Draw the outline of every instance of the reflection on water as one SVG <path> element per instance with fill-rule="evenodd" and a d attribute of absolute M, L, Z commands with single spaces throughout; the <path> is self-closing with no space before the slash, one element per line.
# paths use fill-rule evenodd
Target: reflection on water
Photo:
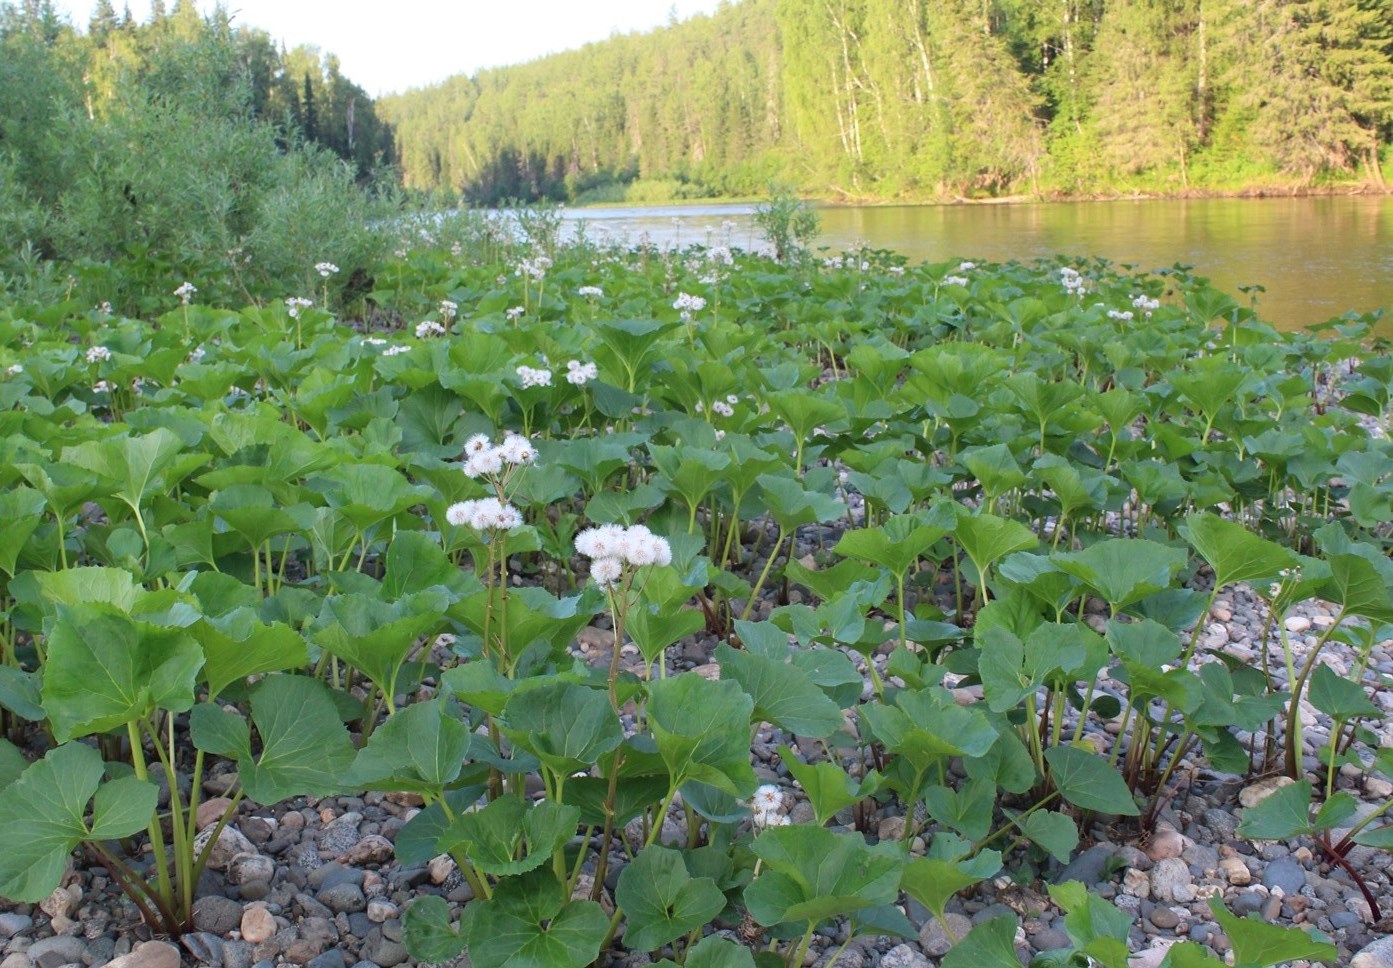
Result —
<path fill-rule="evenodd" d="M 1146 270 L 1185 263 L 1243 301 L 1238 287 L 1260 285 L 1259 315 L 1283 328 L 1295 328 L 1345 313 L 1383 308 L 1393 314 L 1393 196 L 1167 200 L 931 206 L 830 207 L 821 209 L 822 234 L 817 243 L 838 251 L 861 243 L 902 252 L 915 261 L 950 261 L 962 258 L 991 261 L 1027 260 L 1057 254 L 1102 257 Z M 752 222 L 753 205 L 694 205 L 569 210 L 568 221 L 584 220 L 589 237 L 636 242 L 644 235 L 660 246 L 704 242 L 756 248 L 760 241 Z"/>

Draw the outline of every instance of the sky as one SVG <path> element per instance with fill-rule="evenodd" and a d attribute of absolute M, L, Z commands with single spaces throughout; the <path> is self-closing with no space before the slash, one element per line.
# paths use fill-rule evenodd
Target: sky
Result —
<path fill-rule="evenodd" d="M 387 0 L 225 0 L 236 24 L 261 28 L 290 47 L 308 43 L 339 57 L 344 74 L 374 96 L 422 86 L 459 74 L 471 74 L 483 68 L 523 62 L 605 38 L 616 32 L 645 31 L 667 23 L 671 11 L 680 19 L 715 10 L 719 0 Z M 91 0 L 62 0 L 54 5 L 84 31 L 94 4 Z M 138 21 L 148 19 L 149 0 L 130 0 L 130 10 Z M 209 12 L 215 0 L 196 0 L 200 11 Z M 124 0 L 114 0 L 119 13 Z"/>

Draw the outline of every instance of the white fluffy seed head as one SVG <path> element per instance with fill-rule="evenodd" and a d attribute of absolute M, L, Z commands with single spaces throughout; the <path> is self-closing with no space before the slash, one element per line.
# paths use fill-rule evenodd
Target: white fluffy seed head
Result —
<path fill-rule="evenodd" d="M 599 557 L 593 561 L 591 567 L 591 575 L 597 586 L 603 589 L 608 589 L 618 582 L 622 574 L 623 566 L 619 557 Z"/>

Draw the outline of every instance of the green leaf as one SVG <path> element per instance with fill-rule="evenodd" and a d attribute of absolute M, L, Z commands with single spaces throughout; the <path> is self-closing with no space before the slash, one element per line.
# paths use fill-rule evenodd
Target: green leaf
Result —
<path fill-rule="evenodd" d="M 1381 711 L 1369 698 L 1360 682 L 1344 678 L 1334 673 L 1326 664 L 1319 664 L 1311 677 L 1307 697 L 1316 708 L 1337 720 L 1347 720 L 1357 717 L 1381 717 Z"/>
<path fill-rule="evenodd" d="M 1292 567 L 1297 561 L 1296 555 L 1289 549 L 1255 535 L 1239 523 L 1208 513 L 1188 515 L 1181 533 L 1215 571 L 1215 587 L 1220 589 L 1237 582 L 1254 582 L 1276 578 L 1284 570 Z"/>
<path fill-rule="evenodd" d="M 213 704 L 199 704 L 190 715 L 191 738 L 197 748 L 236 759 L 242 786 L 250 798 L 266 805 L 297 796 L 329 796 L 338 793 L 355 757 L 352 741 L 324 684 L 303 676 L 273 675 L 261 681 L 251 692 L 251 719 L 261 740 L 259 756 L 252 755 L 248 726 L 242 718 Z"/>
<path fill-rule="evenodd" d="M 29 903 L 41 901 L 57 887 L 66 869 L 70 852 L 82 841 L 115 839 L 131 835 L 148 826 L 156 808 L 158 791 L 153 784 L 131 777 L 101 785 L 105 769 L 99 752 L 81 743 L 66 743 L 50 751 L 0 793 L 0 835 L 8 845 L 0 854 L 0 896 L 10 901 Z M 96 794 L 90 828 L 85 820 L 87 806 Z"/>
<path fill-rule="evenodd" d="M 626 923 L 623 945 L 630 950 L 652 951 L 708 923 L 725 907 L 726 898 L 713 879 L 690 877 L 680 852 L 655 845 L 644 848 L 635 860 L 624 868 L 617 883 L 615 901 L 625 911 Z"/>
<path fill-rule="evenodd" d="M 715 654 L 723 676 L 737 682 L 754 700 L 753 719 L 773 723 L 792 733 L 820 739 L 826 738 L 845 724 L 840 708 L 817 687 L 803 670 L 785 661 L 736 650 L 722 642 Z"/>
<path fill-rule="evenodd" d="M 1334 945 L 1322 940 L 1318 940 L 1300 928 L 1274 925 L 1253 918 L 1239 917 L 1230 913 L 1219 898 L 1211 897 L 1208 905 L 1232 943 L 1236 968 L 1268 968 L 1298 959 L 1325 961 L 1332 961 L 1338 957 L 1338 951 Z"/>
<path fill-rule="evenodd" d="M 1077 949 L 1092 958 L 1102 968 L 1128 968 L 1129 951 L 1128 939 L 1132 921 L 1131 916 L 1099 897 L 1090 893 L 1085 885 L 1076 880 L 1048 886 L 1050 897 L 1067 913 L 1064 922 L 1065 930 Z"/>
<path fill-rule="evenodd" d="M 1040 810 L 1026 816 L 1018 825 L 1024 834 L 1062 863 L 1068 863 L 1071 855 L 1078 843 L 1078 832 L 1076 823 L 1065 815 L 1051 811 Z"/>
<path fill-rule="evenodd" d="M 604 693 L 579 684 L 556 682 L 514 693 L 503 710 L 502 718 L 504 731 L 512 740 L 535 755 L 555 773 L 564 776 L 582 771 L 594 764 L 605 754 L 617 748 L 623 740 L 623 732 L 618 718 Z"/>
<path fill-rule="evenodd" d="M 867 797 L 873 792 L 879 776 L 873 771 L 858 784 L 844 769 L 835 763 L 824 761 L 813 764 L 804 764 L 787 745 L 778 747 L 782 762 L 807 795 L 814 810 L 817 825 L 822 826 L 837 813 Z"/>
<path fill-rule="evenodd" d="M 216 698 L 231 684 L 243 681 L 250 676 L 305 667 L 308 662 L 306 645 L 302 636 L 288 625 L 278 622 L 266 624 L 259 621 L 253 608 L 237 608 L 218 619 L 205 618 L 189 629 L 202 648 L 205 658 L 203 677 L 208 686 L 210 699 Z"/>
<path fill-rule="evenodd" d="M 391 700 L 397 675 L 420 638 L 438 629 L 444 621 L 443 614 L 450 602 L 442 588 L 433 589 L 408 595 L 393 603 L 386 603 L 374 595 L 351 593 L 334 596 L 326 600 L 320 619 L 321 625 L 311 636 L 314 642 L 367 675 L 387 697 Z"/>
<path fill-rule="evenodd" d="M 1307 833 L 1311 830 L 1310 811 L 1314 787 L 1310 781 L 1300 781 L 1280 788 L 1256 805 L 1245 810 L 1242 821 L 1237 830 L 1240 835 L 1254 840 L 1283 840 Z"/>
<path fill-rule="evenodd" d="M 655 662 L 669 646 L 703 628 L 706 622 L 702 612 L 685 609 L 666 614 L 653 612 L 641 606 L 633 609 L 628 614 L 625 629 L 648 663 Z"/>
<path fill-rule="evenodd" d="M 158 709 L 181 712 L 193 706 L 195 677 L 203 663 L 203 654 L 188 632 L 135 621 L 111 605 L 59 605 L 58 618 L 48 638 L 48 655 L 42 692 L 44 706 L 59 742 L 109 730 L 146 716 Z"/>
<path fill-rule="evenodd" d="M 869 848 L 859 833 L 837 833 L 824 828 L 799 825 L 768 828 L 757 837 L 750 848 L 764 863 L 766 870 L 746 887 L 744 895 L 748 910 L 757 922 L 766 926 L 803 921 L 817 922 L 857 910 L 892 903 L 896 897 L 904 864 L 899 846 L 888 842 Z"/>
<path fill-rule="evenodd" d="M 1193 942 L 1183 942 L 1170 948 L 1161 964 L 1161 968 L 1225 968 L 1226 963 L 1217 958 L 1201 945 Z"/>
<path fill-rule="evenodd" d="M 738 797 L 749 796 L 757 782 L 749 760 L 748 729 L 753 711 L 753 699 L 734 681 L 713 682 L 698 676 L 682 675 L 650 684 L 649 717 L 658 752 L 669 769 L 671 786 L 676 787 L 689 780 L 704 782 Z"/>
<path fill-rule="evenodd" d="M 901 888 L 931 911 L 939 920 L 943 920 L 947 903 L 958 893 L 1000 871 L 1000 853 L 990 850 L 984 850 L 970 860 L 947 859 L 930 857 L 914 859 L 907 864 L 902 877 Z"/>
<path fill-rule="evenodd" d="M 4 664 L 0 669 L 0 706 L 23 719 L 34 722 L 44 719 L 45 713 L 41 703 L 41 676 Z"/>
<path fill-rule="evenodd" d="M 553 852 L 573 837 L 581 814 L 578 808 L 544 800 L 531 806 L 514 797 L 504 797 L 493 801 L 480 810 L 458 816 L 442 839 L 442 850 L 464 849 L 480 871 L 497 876 L 520 874 L 535 869 L 550 859 Z"/>
<path fill-rule="evenodd" d="M 453 961 L 463 953 L 466 940 L 450 921 L 448 904 L 442 897 L 428 895 L 417 898 L 407 909 L 403 918 L 403 941 L 411 957 L 422 963 L 441 963 Z"/>
<path fill-rule="evenodd" d="M 470 964 L 477 968 L 583 968 L 594 961 L 607 934 L 609 920 L 597 903 L 590 901 L 564 901 L 549 872 L 537 872 L 535 876 L 508 879 L 500 883 L 492 899 L 486 902 L 476 901 L 467 907 Z"/>
<path fill-rule="evenodd" d="M 966 514 L 960 516 L 953 534 L 979 570 L 989 569 L 992 563 L 1015 552 L 1033 550 L 1038 544 L 1037 536 L 1027 527 L 1014 519 L 1003 518 L 988 513 Z"/>
<path fill-rule="evenodd" d="M 0 739 L 0 793 L 6 789 L 27 769 L 30 764 L 18 747 L 7 739 Z"/>
<path fill-rule="evenodd" d="M 1020 968 L 1020 962 L 1016 955 L 1015 940 L 1017 921 L 1013 915 L 995 918 L 976 924 L 965 938 L 946 954 L 941 962 L 942 968 Z"/>
<path fill-rule="evenodd" d="M 755 962 L 750 950 L 722 937 L 711 935 L 703 939 L 699 943 L 687 950 L 683 968 L 755 968 Z M 678 968 L 677 964 L 668 959 L 657 963 L 656 968 Z"/>
<path fill-rule="evenodd" d="M 1068 746 L 1055 746 L 1045 751 L 1045 758 L 1051 769 L 1052 778 L 1056 788 L 1065 800 L 1081 808 L 1114 815 L 1135 816 L 1140 812 L 1121 776 L 1098 754 L 1081 748 Z"/>
<path fill-rule="evenodd" d="M 1150 595 L 1167 589 L 1175 576 L 1186 563 L 1186 555 L 1183 549 L 1174 548 L 1144 539 L 1105 539 L 1082 551 L 1051 556 L 1054 563 L 1062 570 L 1075 576 L 1114 608 L 1120 610 Z"/>
<path fill-rule="evenodd" d="M 448 711 L 443 701 L 437 700 L 414 703 L 399 711 L 374 731 L 367 744 L 358 753 L 345 785 L 354 788 L 428 793 L 436 797 L 459 776 L 470 745 L 470 729 Z"/>
<path fill-rule="evenodd" d="M 42 511 L 48 502 L 42 493 L 22 485 L 12 485 L 0 495 L 0 572 L 7 576 L 14 577 L 16 562 L 26 543 L 43 520 Z"/>

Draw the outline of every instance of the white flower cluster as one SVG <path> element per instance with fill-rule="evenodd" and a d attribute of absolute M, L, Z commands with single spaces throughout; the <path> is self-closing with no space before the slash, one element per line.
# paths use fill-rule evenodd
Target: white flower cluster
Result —
<path fill-rule="evenodd" d="M 734 264 L 734 258 L 730 247 L 718 245 L 710 248 L 707 252 L 707 257 L 709 261 L 715 264 L 720 265 L 730 266 Z"/>
<path fill-rule="evenodd" d="M 844 259 L 840 256 L 830 256 L 823 259 L 823 267 L 829 269 L 841 269 L 844 265 Z"/>
<path fill-rule="evenodd" d="M 710 409 L 713 414 L 723 417 L 730 417 L 734 415 L 734 405 L 739 404 L 739 396 L 730 393 L 724 400 L 717 400 L 712 402 Z M 701 413 L 705 409 L 703 403 L 698 401 L 695 406 L 696 412 Z"/>
<path fill-rule="evenodd" d="M 381 354 L 385 357 L 389 357 L 409 352 L 411 347 L 405 345 L 398 344 L 387 346 Z"/>
<path fill-rule="evenodd" d="M 769 827 L 789 825 L 791 821 L 785 810 L 783 793 L 777 785 L 765 784 L 757 788 L 750 801 L 750 806 L 753 813 L 753 824 L 757 830 Z"/>
<path fill-rule="evenodd" d="M 582 363 L 577 360 L 570 360 L 567 364 L 567 371 L 566 378 L 568 382 L 576 386 L 583 386 L 590 381 L 598 378 L 598 366 L 593 362 Z"/>
<path fill-rule="evenodd" d="M 106 347 L 101 345 L 96 345 L 89 348 L 85 354 L 86 362 L 90 364 L 101 362 L 109 361 L 112 355 L 110 350 Z"/>
<path fill-rule="evenodd" d="M 114 388 L 113 384 L 105 380 L 99 380 L 94 384 L 93 389 L 95 393 L 110 393 Z"/>
<path fill-rule="evenodd" d="M 521 383 L 523 389 L 534 387 L 547 387 L 552 385 L 552 374 L 550 370 L 543 368 L 535 368 L 520 364 L 515 371 Z"/>
<path fill-rule="evenodd" d="M 684 319 L 695 313 L 699 312 L 706 307 L 706 300 L 702 297 L 689 294 L 680 291 L 678 296 L 672 305 L 674 309 L 679 310 Z"/>
<path fill-rule="evenodd" d="M 197 293 L 197 289 L 192 283 L 185 281 L 175 290 L 173 294 L 179 297 L 183 305 L 188 305 L 193 295 Z"/>
<path fill-rule="evenodd" d="M 445 299 L 440 302 L 438 309 L 441 316 L 447 323 L 453 320 L 458 315 L 458 304 L 451 300 Z"/>
<path fill-rule="evenodd" d="M 113 315 L 113 309 L 112 304 L 108 301 L 103 301 L 98 307 L 98 311 L 107 316 Z"/>
<path fill-rule="evenodd" d="M 465 449 L 466 460 L 463 469 L 465 475 L 471 478 L 496 475 L 502 472 L 505 466 L 517 466 L 535 463 L 537 456 L 536 448 L 523 436 L 509 433 L 501 444 L 496 445 L 484 434 L 476 434 L 466 442 Z"/>
<path fill-rule="evenodd" d="M 1151 313 L 1160 307 L 1160 300 L 1148 296 L 1143 293 L 1134 297 L 1132 301 L 1132 306 L 1143 311 L 1149 317 Z"/>
<path fill-rule="evenodd" d="M 7 367 L 4 374 L 8 377 L 16 376 L 24 372 L 22 364 L 16 363 Z"/>
<path fill-rule="evenodd" d="M 590 285 L 580 287 L 577 291 L 580 296 L 587 298 L 599 298 L 603 297 L 603 291 L 601 287 Z"/>
<path fill-rule="evenodd" d="M 625 565 L 636 567 L 651 565 L 665 566 L 671 563 L 672 555 L 669 540 L 655 535 L 645 525 L 635 525 L 625 528 L 613 523 L 583 530 L 575 539 L 576 552 L 592 559 L 591 576 L 599 587 L 606 590 L 613 587 L 621 579 Z"/>
<path fill-rule="evenodd" d="M 1082 295 L 1086 287 L 1085 281 L 1077 270 L 1067 266 L 1060 269 L 1061 284 L 1069 295 Z"/>
<path fill-rule="evenodd" d="M 307 298 L 301 297 L 288 297 L 285 301 L 288 308 L 288 314 L 293 318 L 298 318 L 302 310 L 313 307 L 313 301 Z"/>
<path fill-rule="evenodd" d="M 957 271 L 961 273 L 968 272 L 977 268 L 977 264 L 975 262 L 967 261 L 962 261 L 957 268 Z"/>
<path fill-rule="evenodd" d="M 518 509 L 493 497 L 453 503 L 446 509 L 446 520 L 454 526 L 468 526 L 476 530 L 508 530 L 521 526 L 524 521 Z"/>
<path fill-rule="evenodd" d="M 206 355 L 206 349 L 202 346 L 198 346 L 187 356 L 187 362 L 191 364 L 200 364 Z"/>
<path fill-rule="evenodd" d="M 329 262 L 320 262 L 315 265 L 315 271 L 323 278 L 327 278 L 332 275 L 336 274 L 340 271 L 338 266 Z"/>
<path fill-rule="evenodd" d="M 524 307 L 520 306 L 516 306 L 507 310 L 505 314 L 506 318 L 510 321 L 515 321 L 522 317 L 526 311 Z"/>
<path fill-rule="evenodd" d="M 440 323 L 433 320 L 426 320 L 417 324 L 415 328 L 415 334 L 417 338 L 424 339 L 444 335 L 446 331 L 445 327 Z"/>
<path fill-rule="evenodd" d="M 552 265 L 552 260 L 544 255 L 539 255 L 530 260 L 523 260 L 515 269 L 515 276 L 530 278 L 535 281 L 541 281 L 545 276 L 546 272 Z"/>
<path fill-rule="evenodd" d="M 1108 310 L 1107 316 L 1112 319 L 1125 322 L 1133 320 L 1133 313 L 1129 310 Z"/>
<path fill-rule="evenodd" d="M 947 275 L 943 281 L 943 285 L 948 286 L 957 286 L 966 287 L 969 283 L 969 278 L 959 275 Z"/>
<path fill-rule="evenodd" d="M 887 271 L 890 275 L 897 276 L 903 276 L 905 272 L 905 266 L 893 265 L 888 267 Z"/>

